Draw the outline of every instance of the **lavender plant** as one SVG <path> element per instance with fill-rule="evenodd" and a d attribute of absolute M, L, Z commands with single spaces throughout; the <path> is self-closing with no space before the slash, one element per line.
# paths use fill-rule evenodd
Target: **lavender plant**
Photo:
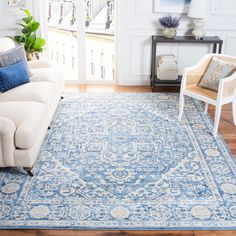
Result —
<path fill-rule="evenodd" d="M 180 17 L 173 17 L 170 15 L 166 16 L 164 16 L 160 18 L 159 17 L 159 21 L 162 27 L 165 28 L 177 28 L 179 26 L 180 22 Z"/>

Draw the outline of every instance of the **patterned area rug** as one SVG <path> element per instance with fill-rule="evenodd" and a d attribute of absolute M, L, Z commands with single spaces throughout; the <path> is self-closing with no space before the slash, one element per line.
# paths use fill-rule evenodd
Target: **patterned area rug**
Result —
<path fill-rule="evenodd" d="M 33 178 L 27 176 L 20 168 L 1 170 L 0 175 L 0 228 L 59 228 L 82 229 L 181 229 L 236 229 L 236 165 L 234 160 L 221 137 L 215 139 L 212 134 L 212 123 L 208 116 L 204 115 L 202 104 L 196 101 L 188 99 L 182 123 L 177 122 L 179 96 L 175 94 L 107 94 L 68 94 L 59 106 L 52 125 L 52 129 L 48 133 L 34 169 L 35 174 Z"/>

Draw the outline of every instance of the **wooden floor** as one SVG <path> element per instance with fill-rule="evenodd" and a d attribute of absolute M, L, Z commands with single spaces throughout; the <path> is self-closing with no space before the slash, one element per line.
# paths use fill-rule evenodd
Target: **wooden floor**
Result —
<path fill-rule="evenodd" d="M 88 231 L 68 230 L 4 230 L 0 231 L 0 236 L 234 236 L 236 235 L 236 231 Z"/>
<path fill-rule="evenodd" d="M 121 236 L 179 236 L 236 236 L 236 231 L 89 231 L 67 230 L 0 230 L 0 236 L 58 236 Z M 231 151 L 234 156 L 236 156 L 236 129 L 233 124 L 232 115 L 231 105 L 224 106 L 221 118 L 219 130 Z M 100 86 L 96 85 L 82 86 L 68 85 L 66 87 L 66 91 L 79 92 L 77 91 L 84 92 L 151 92 L 151 89 L 148 87 L 132 87 L 110 86 Z M 163 88 L 156 91 L 158 92 L 178 92 L 178 88 Z M 214 116 L 214 107 L 210 106 L 209 109 L 209 113 L 213 119 Z"/>

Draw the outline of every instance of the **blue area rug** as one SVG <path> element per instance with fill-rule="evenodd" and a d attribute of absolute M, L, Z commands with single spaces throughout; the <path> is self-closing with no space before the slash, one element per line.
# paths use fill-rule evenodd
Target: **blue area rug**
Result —
<path fill-rule="evenodd" d="M 81 229 L 163 229 L 168 230 L 181 229 L 236 229 L 236 165 L 234 160 L 221 137 L 215 139 L 212 134 L 212 123 L 208 116 L 204 115 L 202 104 L 191 99 L 186 100 L 185 114 L 181 123 L 177 123 L 179 94 L 107 94 L 68 94 L 59 106 L 52 124 L 52 128 L 48 133 L 34 169 L 35 174 L 33 178 L 26 176 L 20 168 L 1 170 L 0 175 L 0 228 L 58 228 Z"/>

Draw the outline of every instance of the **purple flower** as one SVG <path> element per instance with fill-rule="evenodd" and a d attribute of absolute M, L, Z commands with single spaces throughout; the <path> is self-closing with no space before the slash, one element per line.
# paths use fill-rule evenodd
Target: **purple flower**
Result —
<path fill-rule="evenodd" d="M 160 18 L 159 17 L 159 21 L 162 27 L 165 28 L 177 28 L 179 26 L 180 22 L 180 17 L 173 17 L 170 15 L 166 16 L 164 16 Z"/>

